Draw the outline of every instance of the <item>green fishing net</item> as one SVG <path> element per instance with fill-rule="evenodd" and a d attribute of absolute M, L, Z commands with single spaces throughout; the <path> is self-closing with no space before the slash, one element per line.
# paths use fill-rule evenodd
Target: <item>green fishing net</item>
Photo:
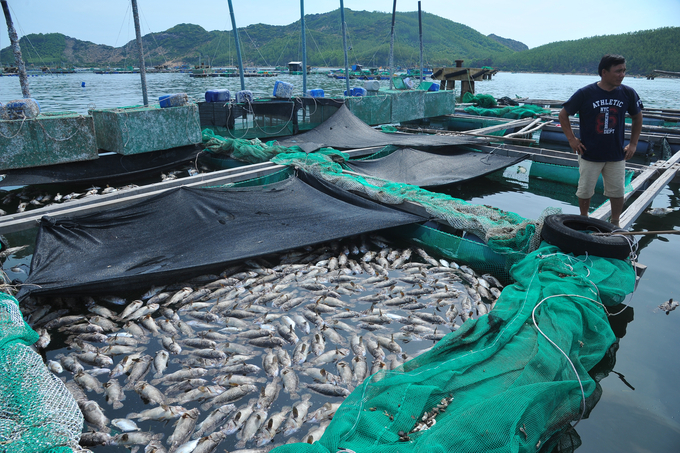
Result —
<path fill-rule="evenodd" d="M 84 421 L 83 416 L 74 398 L 61 381 L 47 369 L 41 357 L 30 346 L 38 340 L 38 334 L 29 327 L 24 321 L 16 299 L 4 293 L 0 293 L 0 451 L 16 453 L 69 453 L 80 448 L 78 444 Z"/>
<path fill-rule="evenodd" d="M 485 108 L 489 108 L 497 106 L 497 102 L 493 96 L 486 94 L 479 94 L 475 95 L 470 92 L 466 92 L 463 96 L 462 103 L 472 103 L 480 107 Z"/>
<path fill-rule="evenodd" d="M 428 214 L 446 224 L 455 230 L 464 231 L 478 237 L 493 251 L 505 257 L 506 270 L 540 244 L 540 235 L 535 233 L 541 230 L 543 220 L 547 215 L 559 213 L 559 209 L 547 208 L 537 220 L 531 220 L 514 213 L 489 206 L 473 204 L 447 195 L 428 191 L 416 186 L 391 181 L 351 172 L 342 162 L 349 158 L 346 154 L 330 149 L 325 149 L 313 154 L 299 153 L 287 153 L 278 155 L 271 161 L 278 164 L 293 166 L 323 179 L 346 190 L 363 194 L 369 198 L 384 204 L 397 205 L 407 202 L 416 202 L 425 208 Z"/>
<path fill-rule="evenodd" d="M 213 130 L 207 129 L 202 130 L 202 137 L 203 143 L 210 152 L 217 154 L 229 156 L 237 160 L 250 163 L 259 163 L 266 162 L 276 155 L 283 152 L 300 151 L 298 147 L 287 148 L 277 145 L 275 140 L 264 143 L 257 139 L 242 139 L 226 137 L 214 134 Z"/>
<path fill-rule="evenodd" d="M 474 95 L 468 92 L 463 95 L 463 102 L 476 104 L 464 109 L 464 112 L 480 116 L 498 117 L 516 119 L 539 116 L 537 115 L 549 115 L 550 111 L 535 105 L 526 104 L 521 106 L 509 106 L 496 108 L 497 104 L 496 100 L 491 95 L 481 94 Z"/>
<path fill-rule="evenodd" d="M 570 430 L 571 423 L 586 416 L 598 398 L 597 383 L 588 373 L 604 356 L 616 339 L 607 319 L 607 307 L 618 304 L 634 289 L 635 275 L 630 262 L 596 257 L 575 257 L 563 253 L 555 247 L 543 244 L 511 269 L 515 283 L 504 289 L 493 311 L 475 320 L 467 320 L 460 329 L 447 335 L 430 350 L 391 371 L 380 371 L 368 378 L 347 397 L 318 442 L 284 445 L 272 451 L 279 453 L 324 453 L 344 451 L 368 453 L 423 452 L 431 453 L 462 452 L 484 453 L 549 452 L 560 442 L 560 434 Z M 421 423 L 424 416 L 430 422 L 426 425 Z M 414 431 L 418 426 L 428 426 L 423 430 Z M 439 405 L 443 410 L 433 411 Z"/>

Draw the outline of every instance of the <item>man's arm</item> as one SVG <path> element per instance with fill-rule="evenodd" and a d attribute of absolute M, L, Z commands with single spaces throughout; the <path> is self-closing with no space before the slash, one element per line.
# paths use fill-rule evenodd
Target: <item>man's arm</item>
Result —
<path fill-rule="evenodd" d="M 643 119 L 642 110 L 639 113 L 631 117 L 632 121 L 631 128 L 631 137 L 628 145 L 624 147 L 625 156 L 625 160 L 632 158 L 635 153 L 639 138 L 642 130 Z"/>
<path fill-rule="evenodd" d="M 569 115 L 565 108 L 562 108 L 559 114 L 559 119 L 561 127 L 564 133 L 568 140 L 570 146 L 572 150 L 576 153 L 580 155 L 586 150 L 585 146 L 581 143 L 580 139 L 576 137 L 572 129 L 569 118 Z"/>

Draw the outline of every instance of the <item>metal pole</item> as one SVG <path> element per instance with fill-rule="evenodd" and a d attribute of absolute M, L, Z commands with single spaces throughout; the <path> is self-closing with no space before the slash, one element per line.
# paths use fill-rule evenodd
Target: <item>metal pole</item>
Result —
<path fill-rule="evenodd" d="M 342 27 L 343 44 L 344 56 L 345 70 L 346 84 L 346 88 L 347 96 L 351 95 L 350 94 L 350 85 L 349 81 L 350 77 L 349 70 L 348 57 L 347 50 L 346 27 L 344 12 L 344 4 L 343 0 L 340 0 L 340 8 Z"/>
<path fill-rule="evenodd" d="M 14 28 L 11 17 L 8 5 L 6 0 L 0 0 L 7 24 L 9 37 L 15 58 L 15 62 L 17 66 L 23 98 L 30 98 L 28 79 L 19 44 L 18 36 Z"/>
<path fill-rule="evenodd" d="M 131 0 L 132 4 L 133 16 L 135 27 L 137 47 L 138 49 L 140 61 L 140 72 L 142 88 L 143 100 L 144 106 L 149 106 L 146 79 L 146 74 L 141 32 L 138 13 L 137 2 L 136 0 Z"/>
<path fill-rule="evenodd" d="M 420 53 L 420 80 L 419 87 L 422 82 L 424 74 L 423 51 L 423 45 L 422 22 L 421 1 L 418 1 L 418 11 L 419 31 Z"/>
<path fill-rule="evenodd" d="M 306 70 L 307 66 L 306 43 L 305 21 L 304 6 L 304 0 L 300 0 L 301 17 L 302 39 L 302 63 L 303 69 L 303 97 L 307 92 L 307 74 Z"/>
<path fill-rule="evenodd" d="M 228 0 L 228 4 L 230 12 L 232 27 L 234 35 L 239 71 L 241 90 L 245 90 L 244 74 L 242 58 L 241 54 L 240 43 L 236 26 L 235 18 L 232 4 L 231 0 Z"/>
<path fill-rule="evenodd" d="M 390 89 L 393 89 L 393 82 L 392 78 L 394 73 L 393 66 L 394 68 L 394 36 L 395 24 L 396 6 L 397 0 L 393 0 L 393 4 L 392 22 L 391 29 L 391 40 L 390 47 L 389 64 L 390 68 L 389 69 L 390 73 L 389 77 L 390 81 Z"/>

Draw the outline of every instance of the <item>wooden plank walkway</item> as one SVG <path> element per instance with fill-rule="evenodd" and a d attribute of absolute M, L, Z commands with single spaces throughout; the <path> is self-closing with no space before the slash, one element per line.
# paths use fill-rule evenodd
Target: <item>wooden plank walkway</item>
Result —
<path fill-rule="evenodd" d="M 628 229 L 652 202 L 665 186 L 674 179 L 680 170 L 680 151 L 672 156 L 668 161 L 657 161 L 631 181 L 634 190 L 625 195 L 623 199 L 628 200 L 635 193 L 656 176 L 656 180 L 647 187 L 624 211 L 621 216 L 619 224 L 622 229 Z M 589 216 L 603 220 L 608 219 L 611 214 L 611 206 L 609 200 Z"/>

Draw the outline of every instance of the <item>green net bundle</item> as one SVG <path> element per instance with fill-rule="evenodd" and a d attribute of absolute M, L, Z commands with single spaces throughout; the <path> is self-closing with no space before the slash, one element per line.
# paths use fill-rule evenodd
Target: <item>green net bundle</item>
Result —
<path fill-rule="evenodd" d="M 73 397 L 61 381 L 47 369 L 41 357 L 29 347 L 38 340 L 38 334 L 29 327 L 23 319 L 16 299 L 4 293 L 0 293 L 0 452 L 17 453 L 69 453 L 74 450 L 81 451 L 78 444 L 84 421 L 83 416 Z"/>
<path fill-rule="evenodd" d="M 218 154 L 230 156 L 234 159 L 252 164 L 266 162 L 278 154 L 292 150 L 299 151 L 299 148 L 288 148 L 277 145 L 275 140 L 264 143 L 256 138 L 251 140 L 225 137 L 217 135 L 210 129 L 203 129 L 202 136 L 203 143 L 209 151 Z"/>
<path fill-rule="evenodd" d="M 480 116 L 497 117 L 516 119 L 534 117 L 540 115 L 550 115 L 551 111 L 535 105 L 527 104 L 520 106 L 509 106 L 496 108 L 497 104 L 496 100 L 490 95 L 481 94 L 475 95 L 468 92 L 463 97 L 463 102 L 476 104 L 464 109 L 464 112 Z"/>
<path fill-rule="evenodd" d="M 278 164 L 294 166 L 323 179 L 346 190 L 361 193 L 374 200 L 384 204 L 397 205 L 408 201 L 418 203 L 424 207 L 429 214 L 456 229 L 474 234 L 481 239 L 494 251 L 505 256 L 509 267 L 524 257 L 528 252 L 537 248 L 540 243 L 540 235 L 535 233 L 540 231 L 544 217 L 548 215 L 558 213 L 559 209 L 547 208 L 538 220 L 531 220 L 514 213 L 487 206 L 472 204 L 448 195 L 431 192 L 415 186 L 353 173 L 342 166 L 341 162 L 347 159 L 347 155 L 333 149 L 325 149 L 313 154 L 299 153 L 279 154 L 271 161 Z"/>
<path fill-rule="evenodd" d="M 277 453 L 324 453 L 346 451 L 366 453 L 423 452 L 431 453 L 458 452 L 486 453 L 549 452 L 559 441 L 559 435 L 570 429 L 570 423 L 587 415 L 596 396 L 597 382 L 587 373 L 599 362 L 616 339 L 607 319 L 607 307 L 620 303 L 634 288 L 635 274 L 630 262 L 596 257 L 578 259 L 544 243 L 511 269 L 515 283 L 504 289 L 493 311 L 475 320 L 469 320 L 458 330 L 447 335 L 430 350 L 392 371 L 380 371 L 368 378 L 348 396 L 336 413 L 321 439 L 313 444 L 302 443 L 285 445 L 273 450 Z"/>

